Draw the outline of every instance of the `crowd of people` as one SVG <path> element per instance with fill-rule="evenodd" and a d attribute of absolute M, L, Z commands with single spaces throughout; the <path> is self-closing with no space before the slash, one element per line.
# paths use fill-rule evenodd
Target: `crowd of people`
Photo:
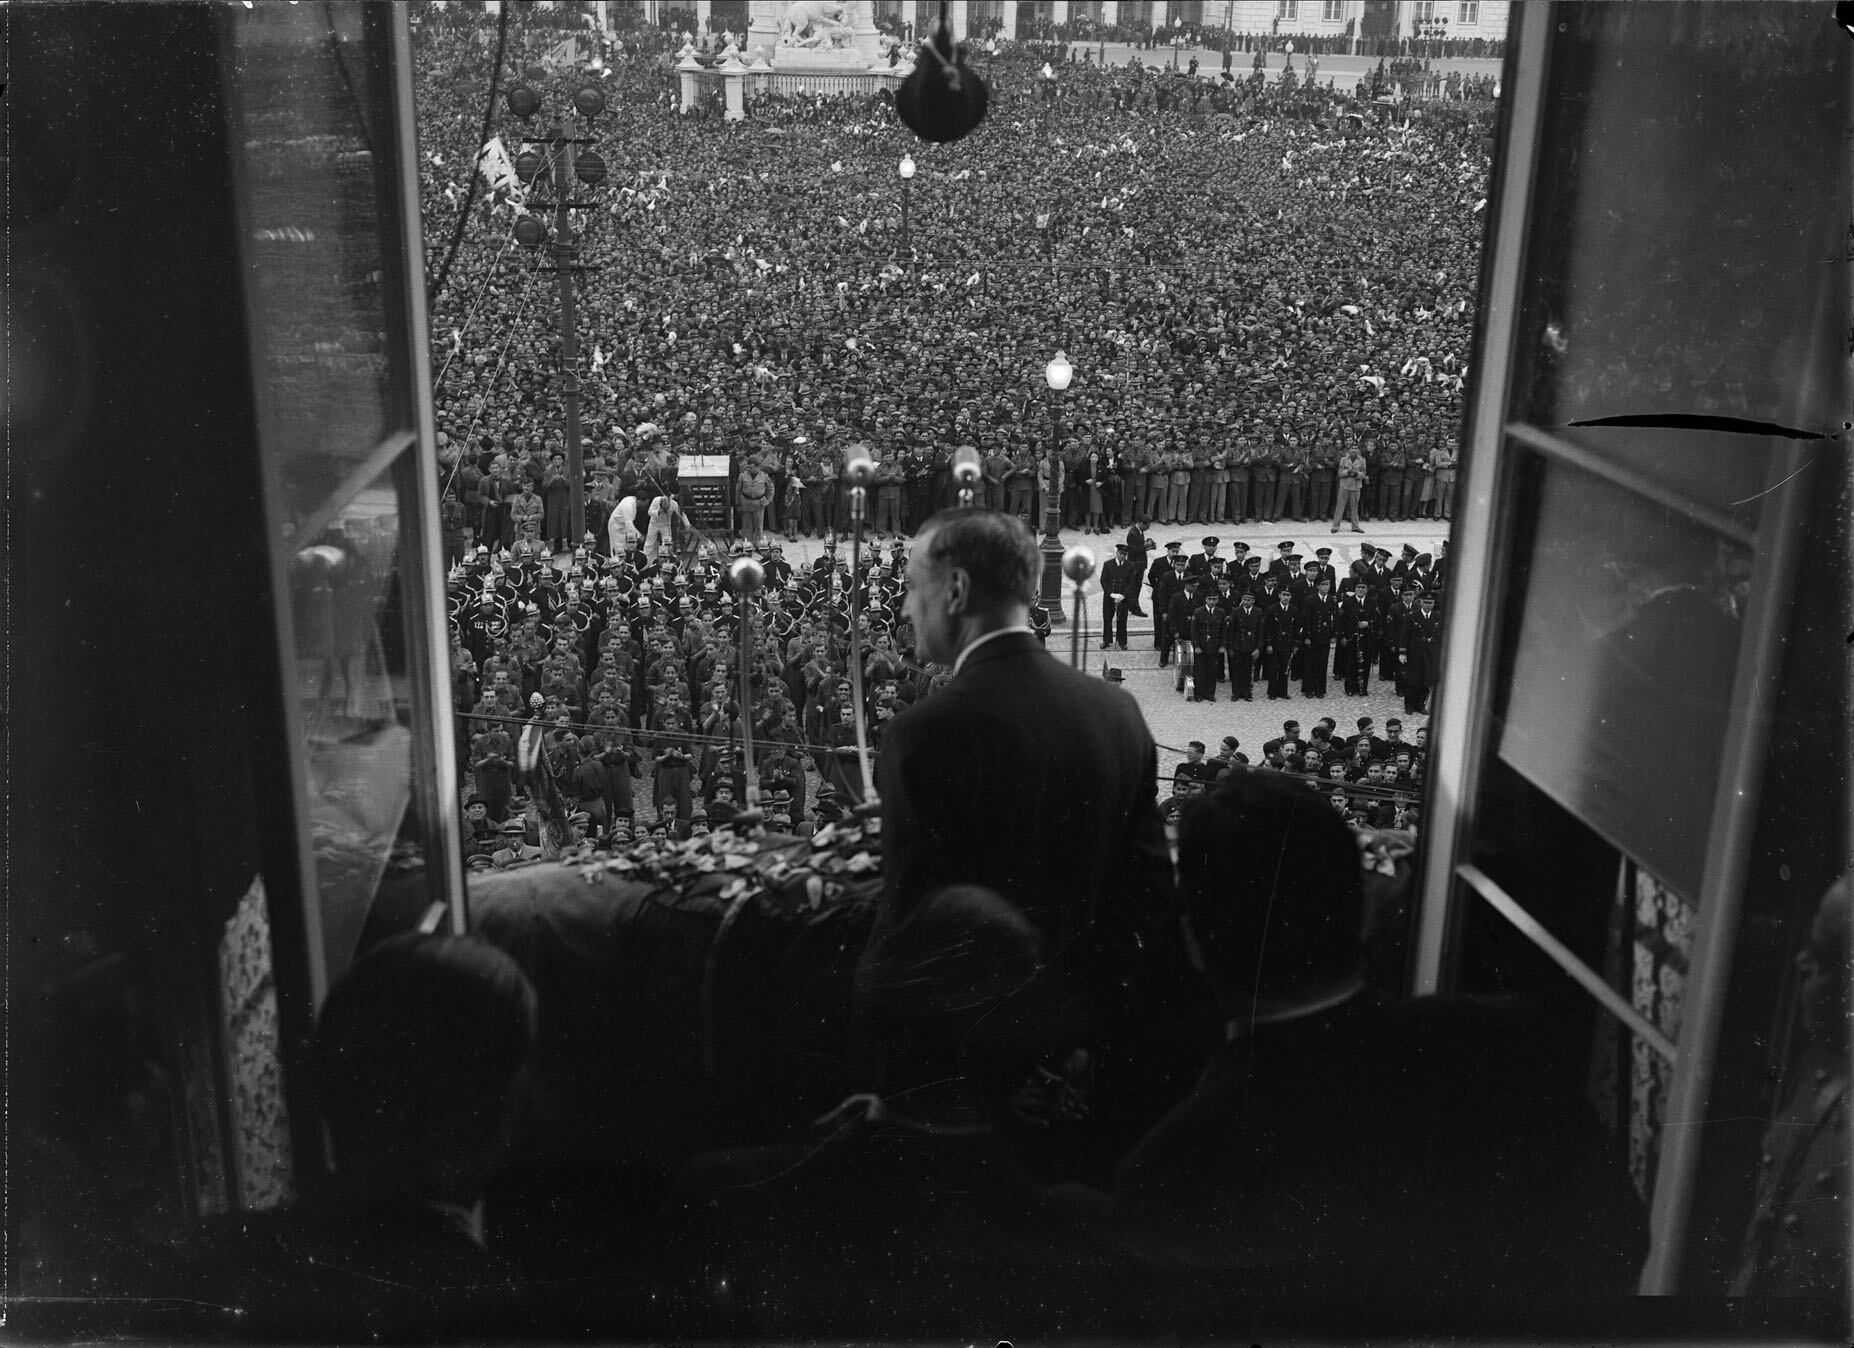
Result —
<path fill-rule="evenodd" d="M 1038 522 L 1050 497 L 1066 527 L 1107 531 L 1149 522 L 1329 524 L 1449 515 L 1486 154 L 1476 105 L 1441 105 L 1394 126 L 1367 116 L 1355 91 L 1206 78 L 1150 67 L 1065 67 L 1050 81 L 1028 60 L 1000 59 L 991 121 L 957 146 L 916 143 L 881 99 L 789 97 L 738 126 L 677 115 L 667 29 L 622 34 L 602 83 L 623 127 L 599 138 L 612 175 L 579 226 L 586 535 L 571 538 L 551 285 L 510 235 L 514 207 L 483 185 L 434 315 L 445 549 L 456 579 L 459 711 L 479 718 L 470 727 L 480 833 L 499 831 L 528 781 L 509 753 L 539 700 L 557 781 L 578 782 L 577 805 L 604 831 L 639 817 L 632 801 L 644 781 L 663 829 L 687 830 L 767 764 L 719 766 L 738 735 L 733 600 L 718 583 L 728 534 L 762 550 L 786 608 L 758 626 L 751 673 L 759 745 L 782 733 L 842 806 L 860 795 L 846 733 L 848 592 L 863 589 L 871 619 L 868 682 L 874 748 L 885 719 L 933 687 L 935 674 L 910 662 L 898 555 L 858 579 L 839 563 L 788 581 L 775 537 L 843 536 L 850 522 L 841 466 L 853 445 L 877 457 L 867 516 L 875 540 L 896 541 L 953 500 L 951 454 L 968 443 L 983 455 L 979 502 Z M 1175 586 L 1153 565 L 1155 641 L 1201 699 L 1265 682 L 1271 696 L 1367 688 L 1372 665 L 1422 711 L 1435 674 L 1422 620 L 1412 555 L 1322 590 L 1295 560 Z M 459 13 L 420 28 L 416 60 L 427 232 L 442 238 L 471 192 L 468 173 L 490 89 L 528 78 L 551 103 L 590 76 L 530 67 L 557 30 L 506 33 L 503 75 L 493 82 L 496 19 Z M 684 454 L 732 454 L 727 521 L 696 528 L 677 469 Z M 776 772 L 762 778 L 793 825 L 816 821 L 817 795 Z M 1042 368 L 1058 348 L 1073 362 L 1074 385 L 1051 395 Z M 916 158 L 905 236 L 894 163 Z M 1276 635 L 1248 649 L 1245 592 Z M 1340 612 L 1363 605 L 1367 625 L 1339 631 Z M 584 549 L 562 573 L 551 558 Z"/>
<path fill-rule="evenodd" d="M 1210 474 L 1220 453 L 1236 484 L 1246 455 L 1257 502 L 1225 501 L 1260 517 L 1283 479 L 1317 493 L 1347 444 L 1363 451 L 1369 483 L 1360 505 L 1391 519 L 1414 511 L 1453 470 L 1428 467 L 1438 446 L 1455 452 L 1486 160 L 1479 114 L 1445 106 L 1396 128 L 1349 116 L 1350 95 L 1268 90 L 1204 121 L 1184 111 L 1185 95 L 1220 83 L 1157 70 L 1062 72 L 1060 102 L 1045 104 L 1035 68 L 1000 75 L 992 119 L 969 139 L 945 148 L 913 142 L 881 100 L 793 99 L 789 116 L 730 125 L 681 118 L 666 104 L 667 73 L 638 60 L 607 81 L 625 126 L 601 145 L 613 174 L 581 226 L 580 336 L 583 426 L 590 488 L 600 514 L 631 493 L 621 458 L 647 458 L 661 486 L 679 455 L 705 449 L 760 457 L 774 482 L 766 522 L 776 529 L 809 484 L 792 461 L 865 442 L 910 478 L 966 442 L 1003 459 L 1042 458 L 1058 433 L 1066 467 L 1110 449 L 1136 493 L 1148 494 L 1157 467 Z M 511 211 L 485 193 L 433 315 L 442 372 L 436 399 L 453 469 L 525 447 L 545 467 L 564 448 L 551 296 L 532 256 L 510 242 Z M 442 238 L 462 205 L 489 82 L 488 30 L 447 31 L 420 46 L 427 229 Z M 468 535 L 514 482 L 478 484 L 471 500 L 448 470 Z M 1057 348 L 1073 362 L 1074 384 L 1054 406 L 1042 375 Z M 896 164 L 904 152 L 917 159 L 904 240 Z"/>
<path fill-rule="evenodd" d="M 833 537 L 814 564 L 794 568 L 777 541 L 763 547 L 764 590 L 746 602 L 735 597 L 726 573 L 749 550 L 686 528 L 682 546 L 654 524 L 605 557 L 582 546 L 562 573 L 541 542 L 523 539 L 503 554 L 475 548 L 452 569 L 453 687 L 469 773 L 467 857 L 502 867 L 559 850 L 548 824 L 572 820 L 575 838 L 624 847 L 639 836 L 684 837 L 718 827 L 747 806 L 750 775 L 774 829 L 805 835 L 841 818 L 866 797 L 853 720 L 853 671 L 867 692 L 869 761 L 879 763 L 893 719 L 946 684 L 946 670 L 922 661 L 908 610 L 908 555 L 900 538 L 870 546 L 857 569 Z M 1323 548 L 1304 564 L 1286 542 L 1265 570 L 1241 543 L 1227 562 L 1213 537 L 1189 560 L 1175 542 L 1148 566 L 1129 564 L 1126 543 L 1102 570 L 1101 644 L 1127 649 L 1127 613 L 1149 597 L 1161 666 L 1176 665 L 1178 692 L 1209 703 L 1227 681 L 1231 697 L 1253 701 L 1258 684 L 1272 698 L 1363 696 L 1376 674 L 1404 692 L 1406 713 L 1423 714 L 1439 673 L 1440 624 L 1434 601 L 1446 581 L 1447 559 L 1368 547 L 1340 585 Z M 1307 776 L 1359 827 L 1409 827 L 1427 745 L 1368 733 L 1335 739 L 1336 727 L 1316 725 L 1305 743 L 1291 720 L 1288 733 L 1263 749 L 1262 765 Z M 741 621 L 747 622 L 749 704 L 740 700 Z M 1034 604 L 1031 629 L 1046 641 L 1050 619 Z"/>

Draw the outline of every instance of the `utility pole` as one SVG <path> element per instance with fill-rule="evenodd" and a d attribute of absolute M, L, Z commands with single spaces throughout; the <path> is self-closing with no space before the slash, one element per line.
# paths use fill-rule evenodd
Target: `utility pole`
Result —
<path fill-rule="evenodd" d="M 586 85 L 573 94 L 572 107 L 553 122 L 544 138 L 522 137 L 529 144 L 546 144 L 553 157 L 554 224 L 551 250 L 558 287 L 561 373 L 569 496 L 569 551 L 581 545 L 585 532 L 585 472 L 579 413 L 581 389 L 577 368 L 578 350 L 574 277 L 580 267 L 570 211 L 594 204 L 570 199 L 575 180 L 594 190 L 606 180 L 607 169 L 603 158 L 591 148 L 576 153 L 575 147 L 593 141 L 575 136 L 574 109 L 588 122 L 605 109 L 604 93 L 595 85 Z M 548 241 L 546 226 L 532 213 L 517 221 L 514 236 L 524 247 L 535 248 Z M 509 90 L 506 101 L 511 111 L 525 120 L 539 110 L 539 96 L 525 83 Z M 542 176 L 542 159 L 531 149 L 525 149 L 515 162 L 517 178 L 530 187 Z"/>
<path fill-rule="evenodd" d="M 569 526 L 569 550 L 579 547 L 585 532 L 584 460 L 579 418 L 580 386 L 577 370 L 577 340 L 574 284 L 577 250 L 569 210 L 574 154 L 571 113 L 550 128 L 550 139 L 557 150 L 554 167 L 555 207 L 554 256 L 558 289 L 567 470 L 570 495 Z"/>

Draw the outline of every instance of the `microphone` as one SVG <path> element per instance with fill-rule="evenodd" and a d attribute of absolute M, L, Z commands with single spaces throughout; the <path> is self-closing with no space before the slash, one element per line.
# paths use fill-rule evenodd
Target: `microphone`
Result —
<path fill-rule="evenodd" d="M 1071 629 L 1071 666 L 1080 668 L 1082 649 L 1082 613 L 1084 600 L 1083 585 L 1095 572 L 1095 557 L 1089 548 L 1077 544 L 1065 551 L 1061 561 L 1061 573 L 1074 584 L 1074 599 Z"/>
<path fill-rule="evenodd" d="M 961 507 L 972 507 L 975 488 L 981 477 L 981 463 L 978 451 L 973 446 L 960 446 L 952 457 L 951 475 L 958 488 Z"/>
<path fill-rule="evenodd" d="M 896 92 L 896 109 L 901 121 L 925 141 L 945 144 L 966 136 L 984 120 L 990 95 L 978 73 L 965 64 L 963 48 L 956 49 L 943 16 L 935 31 L 918 51 L 914 68 Z"/>

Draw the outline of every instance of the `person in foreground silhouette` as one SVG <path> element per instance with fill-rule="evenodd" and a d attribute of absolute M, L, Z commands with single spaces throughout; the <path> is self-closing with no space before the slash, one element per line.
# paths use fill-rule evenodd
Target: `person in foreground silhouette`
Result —
<path fill-rule="evenodd" d="M 1036 1313 L 1039 1328 L 1054 1329 L 1081 1289 L 1119 1262 L 1108 1245 L 1013 1162 L 999 1138 L 1020 1085 L 1051 1043 L 1061 1043 L 1069 1013 L 1042 958 L 1043 941 L 1023 912 L 986 889 L 958 885 L 925 896 L 876 949 L 867 971 L 866 1008 L 880 1076 L 877 1093 L 853 1096 L 814 1125 L 815 1137 L 776 1146 L 735 1149 L 698 1157 L 677 1178 L 687 1203 L 685 1242 L 706 1286 L 738 1305 L 748 1324 L 766 1333 L 780 1326 L 839 1330 L 885 1326 L 917 1332 L 964 1331 L 990 1312 Z"/>
<path fill-rule="evenodd" d="M 1111 1216 L 1144 1255 L 1176 1267 L 1248 1272 L 1242 1283 L 1262 1293 L 1330 1308 L 1467 1307 L 1500 1311 L 1630 1293 L 1647 1244 L 1640 1205 L 1592 1110 L 1542 1044 L 1540 1017 L 1523 1003 L 1503 998 L 1429 997 L 1397 1002 L 1367 988 L 1361 974 L 1364 905 L 1359 858 L 1346 825 L 1318 793 L 1271 773 L 1237 767 L 1184 813 L 1178 861 L 1191 941 L 1221 996 L 1226 1041 L 1210 1053 L 1197 1088 L 1146 1136 L 1119 1168 Z"/>
<path fill-rule="evenodd" d="M 196 1261 L 204 1276 L 200 1298 L 233 1309 L 232 1327 L 242 1334 L 425 1336 L 501 1325 L 514 1300 L 510 1284 L 486 1246 L 483 1216 L 483 1190 L 502 1154 L 513 1093 L 530 1055 L 538 1021 L 535 993 L 512 957 L 478 939 L 412 933 L 386 939 L 362 955 L 331 989 L 320 1012 L 308 1063 L 335 1165 L 327 1191 L 275 1211 L 237 1214 L 206 1234 Z"/>

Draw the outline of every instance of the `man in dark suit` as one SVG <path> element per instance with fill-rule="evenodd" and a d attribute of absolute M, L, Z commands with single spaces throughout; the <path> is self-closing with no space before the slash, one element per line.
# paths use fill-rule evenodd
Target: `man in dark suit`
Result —
<path fill-rule="evenodd" d="M 1116 643 L 1121 650 L 1127 650 L 1127 612 L 1131 601 L 1128 597 L 1129 588 L 1136 596 L 1141 574 L 1130 564 L 1128 544 L 1116 544 L 1115 556 L 1103 564 L 1100 573 L 1102 612 L 1102 650 Z"/>
<path fill-rule="evenodd" d="M 1146 612 L 1139 605 L 1140 588 L 1148 573 L 1148 561 L 1149 549 L 1146 527 L 1149 522 L 1142 512 L 1129 528 L 1126 536 L 1127 559 L 1132 578 L 1125 594 L 1127 611 L 1134 616 L 1146 617 Z"/>
<path fill-rule="evenodd" d="M 1192 655 L 1191 615 L 1196 608 L 1200 583 L 1197 577 L 1187 575 L 1168 591 L 1167 624 L 1169 648 L 1161 655 L 1161 665 L 1175 649 L 1177 657 L 1174 688 L 1183 693 Z"/>
<path fill-rule="evenodd" d="M 1202 580 L 1208 577 L 1212 570 L 1212 563 L 1220 559 L 1217 552 L 1221 540 L 1213 535 L 1202 539 L 1202 551 L 1190 558 L 1187 567 L 1188 573 Z"/>
<path fill-rule="evenodd" d="M 1646 1222 L 1633 1188 L 1570 1069 L 1555 1058 L 1536 1009 L 1508 998 L 1429 997 L 1394 1003 L 1367 987 L 1363 973 L 1366 906 L 1355 844 L 1341 816 L 1297 782 L 1261 770 L 1235 769 L 1182 814 L 1179 870 L 1195 956 L 1217 989 L 1226 1027 L 1193 1093 L 1144 1138 L 1118 1170 L 1112 1216 L 1140 1250 L 1203 1276 L 1230 1275 L 1325 1309 L 1347 1298 L 1376 1315 L 1386 1306 L 1499 1311 L 1629 1295 L 1646 1245 Z"/>
<path fill-rule="evenodd" d="M 1299 613 L 1293 609 L 1288 591 L 1279 590 L 1274 597 L 1274 604 L 1263 612 L 1263 661 L 1268 683 L 1268 698 L 1272 700 L 1289 697 L 1290 663 L 1299 639 Z"/>
<path fill-rule="evenodd" d="M 936 517 L 919 534 L 909 563 L 906 614 L 914 629 L 917 659 L 952 666 L 950 682 L 887 724 L 876 774 L 881 804 L 884 890 L 871 949 L 930 893 L 947 884 L 985 885 L 1021 908 L 1045 939 L 1059 976 L 1090 1009 L 1089 1029 L 1105 1040 L 1131 1023 L 1124 1002 L 1138 960 L 1166 943 L 1161 932 L 1176 915 L 1169 853 L 1157 807 L 1157 754 L 1138 705 L 1124 690 L 1047 656 L 1031 633 L 1027 613 L 1042 567 L 1034 536 L 1020 519 L 991 511 L 955 510 Z"/>

